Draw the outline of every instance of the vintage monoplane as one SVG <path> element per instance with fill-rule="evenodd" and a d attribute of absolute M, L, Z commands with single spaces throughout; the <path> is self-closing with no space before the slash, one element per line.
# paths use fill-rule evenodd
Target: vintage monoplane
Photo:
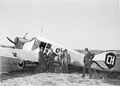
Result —
<path fill-rule="evenodd" d="M 7 46 L 1 45 L 0 48 L 0 72 L 5 73 L 3 72 L 8 72 L 22 70 L 28 68 L 35 68 L 38 64 L 38 55 L 39 49 L 38 47 L 40 46 L 44 48 L 44 50 L 47 49 L 50 51 L 51 47 L 53 49 L 56 54 L 57 52 L 60 48 L 65 49 L 67 49 L 69 54 L 70 54 L 71 60 L 70 65 L 78 67 L 83 67 L 84 63 L 83 64 L 84 54 L 82 53 L 80 53 L 76 51 L 65 47 L 61 45 L 46 39 L 42 37 L 35 37 L 30 40 L 26 39 L 26 34 L 25 37 L 21 38 L 22 37 L 16 37 L 14 42 L 9 38 L 7 37 L 8 40 L 14 44 L 14 46 Z M 99 54 L 95 55 L 95 58 L 94 56 L 93 61 L 92 68 L 97 70 L 114 71 L 119 71 L 120 73 L 120 54 L 115 50 L 108 50 L 110 51 L 105 51 Z"/>

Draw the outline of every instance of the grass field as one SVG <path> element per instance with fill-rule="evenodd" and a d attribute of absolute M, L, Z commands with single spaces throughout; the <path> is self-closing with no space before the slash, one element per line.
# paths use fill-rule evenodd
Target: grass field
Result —
<path fill-rule="evenodd" d="M 34 71 L 33 70 L 29 70 L 29 71 L 16 72 L 8 74 L 4 74 L 3 73 L 2 78 L 0 82 L 0 86 L 120 86 L 120 79 L 115 79 L 105 78 L 105 77 L 105 75 L 102 75 L 103 76 L 104 76 L 104 77 L 100 78 L 99 76 L 101 75 L 99 75 L 94 74 L 93 78 L 91 79 L 90 80 L 87 74 L 85 78 L 80 77 L 83 75 L 80 73 L 73 73 L 69 74 L 61 73 L 34 73 Z"/>

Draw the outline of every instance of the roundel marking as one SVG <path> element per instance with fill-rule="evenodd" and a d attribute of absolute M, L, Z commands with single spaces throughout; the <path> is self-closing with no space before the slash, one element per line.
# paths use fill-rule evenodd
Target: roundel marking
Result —
<path fill-rule="evenodd" d="M 56 53 L 57 53 L 61 50 L 59 48 L 56 48 Z"/>
<path fill-rule="evenodd" d="M 116 60 L 116 55 L 113 53 L 108 53 L 107 55 L 106 53 L 105 63 L 110 70 L 113 66 L 114 67 Z"/>

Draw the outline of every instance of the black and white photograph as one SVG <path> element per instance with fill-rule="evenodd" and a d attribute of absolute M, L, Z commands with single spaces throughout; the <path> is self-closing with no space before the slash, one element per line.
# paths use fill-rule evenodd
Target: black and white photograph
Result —
<path fill-rule="evenodd" d="M 120 0 L 0 0 L 0 86 L 120 86 Z"/>

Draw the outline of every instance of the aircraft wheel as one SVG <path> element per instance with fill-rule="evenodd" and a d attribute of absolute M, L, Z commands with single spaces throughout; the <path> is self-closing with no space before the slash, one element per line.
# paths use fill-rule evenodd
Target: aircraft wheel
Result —
<path fill-rule="evenodd" d="M 23 68 L 25 64 L 26 63 L 22 60 L 19 60 L 17 65 L 18 65 L 19 68 Z"/>

